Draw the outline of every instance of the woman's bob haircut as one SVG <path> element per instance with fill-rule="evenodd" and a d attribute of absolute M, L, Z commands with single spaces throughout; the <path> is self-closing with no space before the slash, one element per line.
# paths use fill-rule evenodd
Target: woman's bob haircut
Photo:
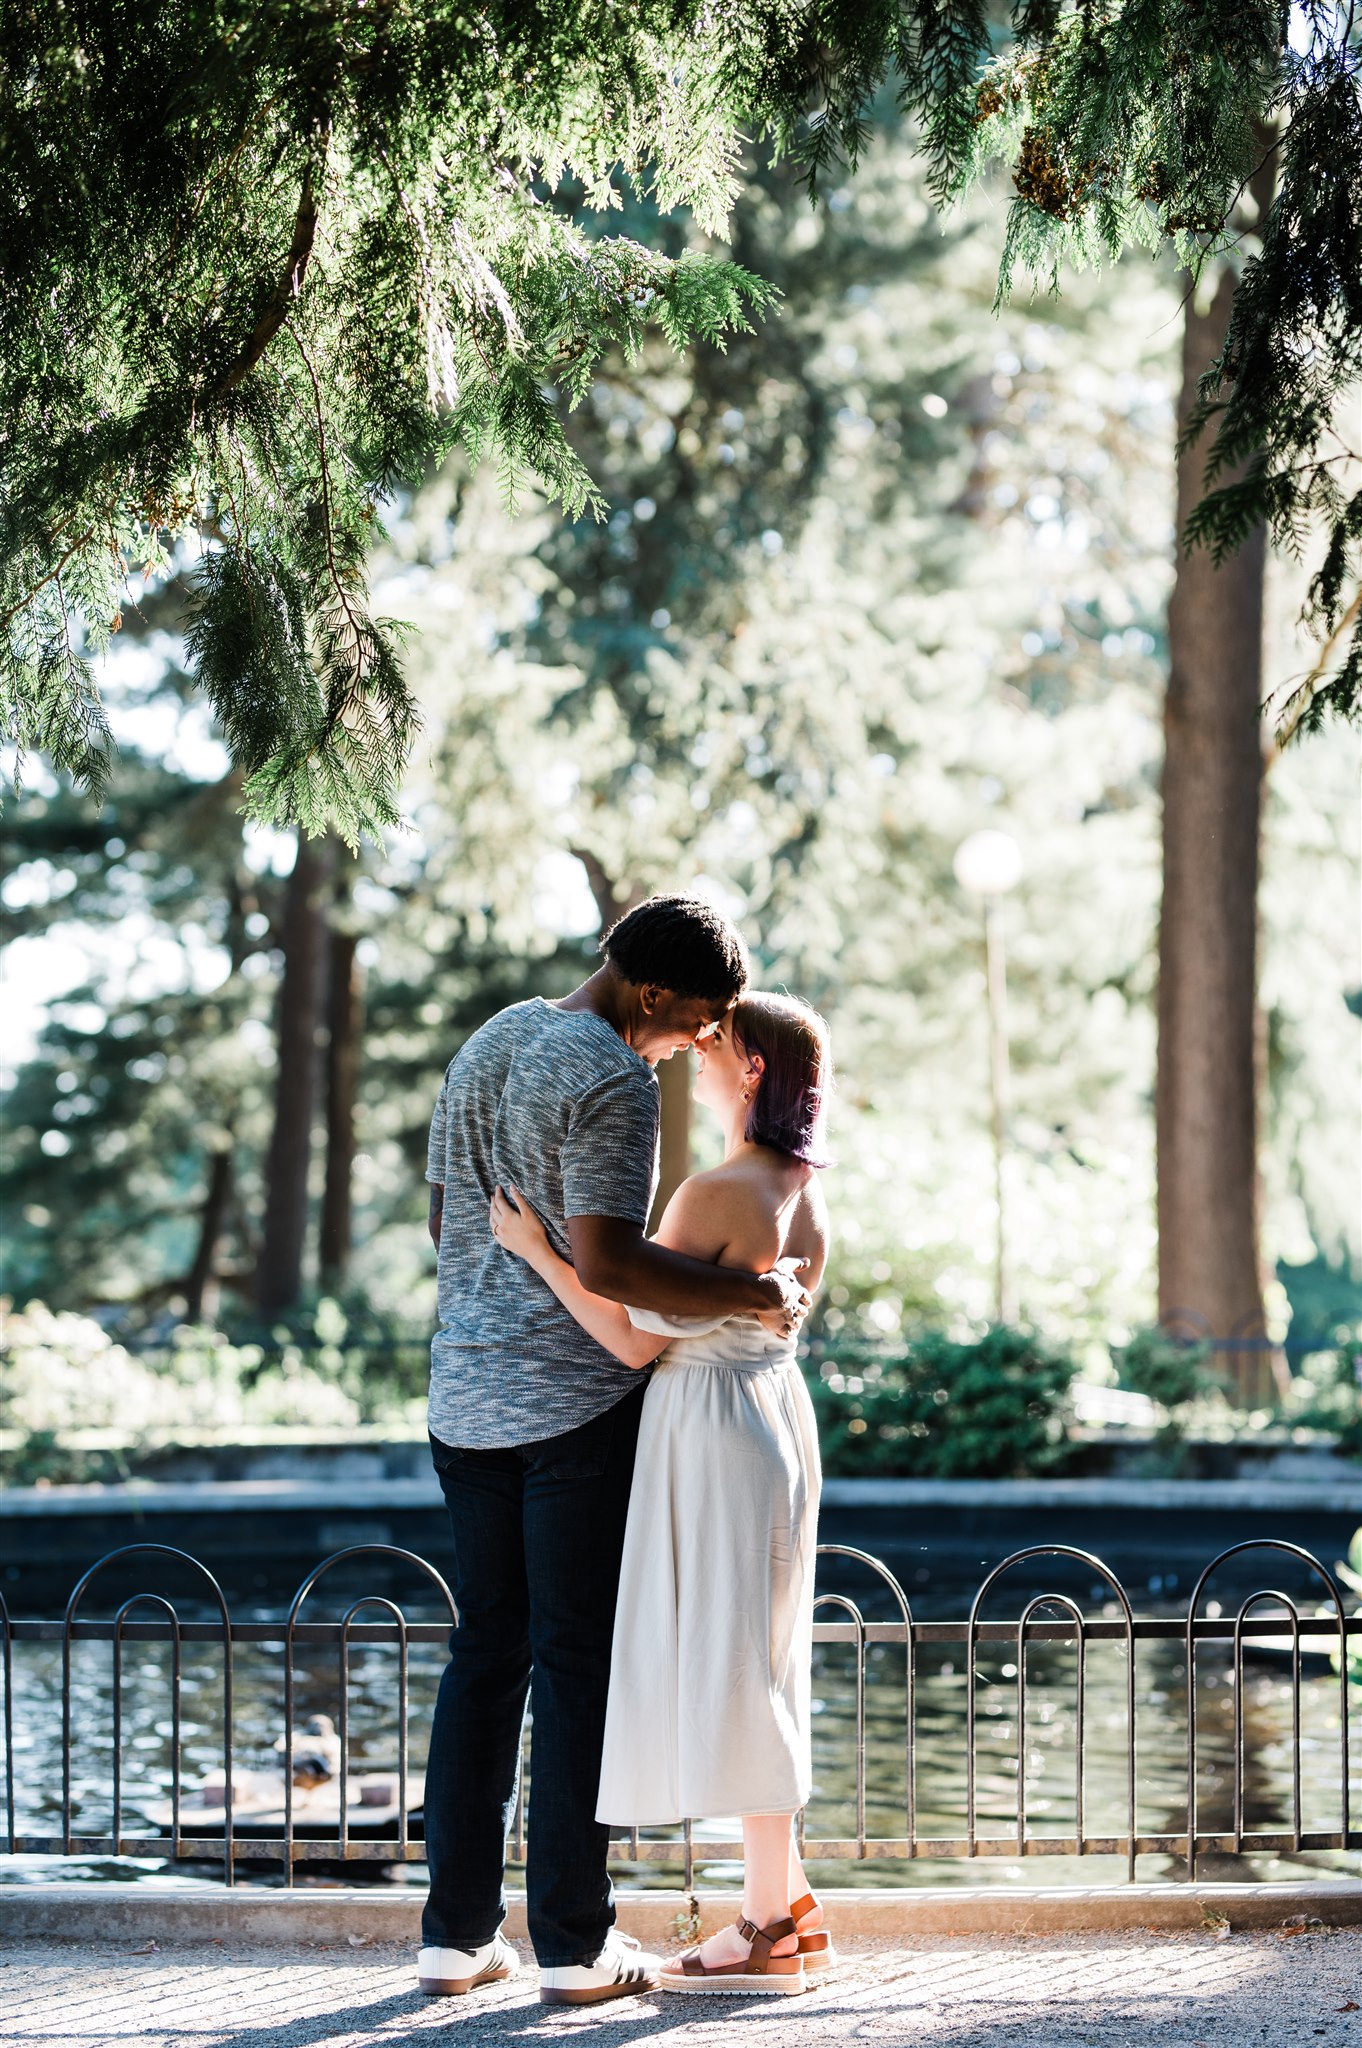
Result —
<path fill-rule="evenodd" d="M 760 1079 L 748 1112 L 744 1135 L 747 1141 L 769 1146 L 815 1168 L 831 1163 L 823 1156 L 827 1106 L 833 1083 L 829 1028 L 821 1015 L 803 1000 L 784 994 L 748 991 L 740 997 L 729 1021 L 734 1043 L 748 1059 L 761 1059 Z"/>

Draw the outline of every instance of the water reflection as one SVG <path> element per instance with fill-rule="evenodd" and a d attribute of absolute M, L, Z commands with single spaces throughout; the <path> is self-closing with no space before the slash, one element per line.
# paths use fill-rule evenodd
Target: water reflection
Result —
<path fill-rule="evenodd" d="M 1075 1715 L 1076 1650 L 1072 1644 L 1041 1642 L 1028 1649 L 1025 1731 L 1020 1750 L 1027 1828 L 1038 1841 L 1074 1833 L 1078 1791 Z M 915 1662 L 915 1824 L 919 1839 L 963 1837 L 966 1827 L 964 1642 L 919 1644 Z M 1186 1826 L 1185 1652 L 1178 1641 L 1151 1641 L 1135 1645 L 1138 1751 L 1137 1827 L 1145 1834 L 1176 1833 Z M 61 1828 L 61 1655 L 58 1643 L 16 1645 L 14 1702 L 17 1823 L 21 1834 L 56 1834 Z M 124 1648 L 123 1832 L 146 1834 L 171 1785 L 170 1645 L 135 1641 Z M 814 1652 L 814 1792 L 805 1822 L 811 1840 L 855 1837 L 857 1816 L 855 1649 L 831 1643 Z M 1086 1836 L 1123 1835 L 1126 1827 L 1126 1650 L 1121 1642 L 1098 1641 L 1087 1647 L 1083 1779 Z M 981 1644 L 976 1665 L 976 1808 L 980 1837 L 1015 1836 L 1018 1790 L 1016 1642 Z M 1125 1875 L 1124 1857 L 1046 1857 L 1034 1844 L 1027 1856 L 840 1862 L 813 1867 L 816 1882 L 860 1885 L 1115 1882 Z M 865 1669 L 865 1825 L 869 1838 L 899 1838 L 907 1832 L 905 1661 L 901 1646 L 870 1646 Z M 1291 1685 L 1281 1671 L 1247 1664 L 1244 1688 L 1245 1824 L 1250 1831 L 1290 1828 L 1292 1813 Z M 72 1795 L 77 1836 L 111 1833 L 111 1645 L 79 1640 L 72 1645 Z M 1234 1720 L 1229 1647 L 1198 1649 L 1199 1828 L 1218 1833 L 1232 1828 Z M 351 1770 L 393 1770 L 397 1757 L 395 1646 L 359 1643 L 349 1652 Z M 235 1645 L 234 1761 L 243 1768 L 270 1769 L 283 1720 L 284 1652 L 282 1643 Z M 1303 1679 L 1301 1715 L 1302 1827 L 1338 1827 L 1338 1682 L 1326 1672 Z M 190 1642 L 181 1653 L 184 1786 L 222 1769 L 221 1648 Z M 1297 1857 L 1202 1858 L 1201 1876 L 1252 1879 L 1346 1871 L 1352 1861 L 1341 1852 L 1306 1852 Z M 439 1643 L 410 1645 L 411 1770 L 423 1771 L 430 1714 L 445 1652 Z M 337 1655 L 295 1652 L 295 1720 L 340 1711 Z M 735 1838 L 736 1820 L 696 1827 L 696 1879 L 714 1884 L 734 1873 L 704 1856 L 703 1841 Z M 631 1884 L 675 1885 L 683 1865 L 675 1864 L 617 1864 Z M 1141 1878 L 1181 1877 L 1184 1866 L 1163 1854 L 1141 1859 Z M 381 1865 L 347 1865 L 349 1881 L 381 1876 Z M 217 1875 L 211 1844 L 204 1843 L 203 1876 Z"/>

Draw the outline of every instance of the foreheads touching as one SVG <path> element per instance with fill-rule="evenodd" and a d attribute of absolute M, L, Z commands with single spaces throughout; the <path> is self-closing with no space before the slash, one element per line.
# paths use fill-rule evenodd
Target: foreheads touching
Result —
<path fill-rule="evenodd" d="M 713 906 L 685 895 L 652 897 L 619 920 L 604 936 L 600 945 L 609 966 L 629 986 L 636 1020 L 631 1041 L 642 1056 L 658 1059 L 696 1043 L 717 1020 L 728 1014 L 746 984 L 749 964 L 741 937 Z"/>

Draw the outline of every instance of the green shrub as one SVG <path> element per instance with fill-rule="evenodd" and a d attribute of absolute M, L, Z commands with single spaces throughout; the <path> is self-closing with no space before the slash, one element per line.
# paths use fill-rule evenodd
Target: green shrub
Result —
<path fill-rule="evenodd" d="M 1334 1351 L 1315 1354 L 1305 1360 L 1305 1369 L 1296 1385 L 1301 1406 L 1290 1416 L 1293 1423 L 1333 1433 L 1341 1450 L 1350 1457 L 1362 1459 L 1362 1346 L 1353 1341 Z"/>
<path fill-rule="evenodd" d="M 304 1302 L 263 1322 L 253 1316 L 237 1316 L 225 1321 L 225 1334 L 234 1346 L 252 1351 L 259 1361 L 257 1371 L 263 1379 L 275 1372 L 303 1370 L 345 1393 L 363 1422 L 405 1419 L 426 1398 L 430 1364 L 430 1328 L 374 1310 L 361 1296 L 326 1296 Z"/>
<path fill-rule="evenodd" d="M 959 1341 L 929 1332 L 894 1352 L 831 1348 L 811 1360 L 809 1377 L 820 1430 L 825 1471 L 832 1476 L 1004 1477 L 1056 1471 L 1066 1459 L 1065 1427 L 1075 1364 L 1071 1357 L 1029 1332 L 996 1325 L 975 1341 Z"/>
<path fill-rule="evenodd" d="M 1120 1387 L 1144 1396 L 1170 1414 L 1213 1391 L 1215 1384 L 1206 1366 L 1211 1352 L 1206 1344 L 1180 1341 L 1158 1326 L 1138 1330 L 1126 1345 L 1112 1349 Z"/>
<path fill-rule="evenodd" d="M 97 1429 L 120 1431 L 130 1441 L 150 1431 L 176 1427 L 203 1428 L 305 1423 L 348 1428 L 360 1419 L 358 1404 L 339 1385 L 286 1346 L 269 1358 L 256 1346 L 234 1344 L 218 1331 L 188 1324 L 175 1329 L 168 1344 L 142 1353 L 119 1344 L 96 1320 L 34 1302 L 8 1316 L 0 1359 L 3 1364 L 0 1427 L 39 1433 Z"/>
<path fill-rule="evenodd" d="M 339 1347 L 347 1326 L 321 1303 L 311 1345 L 298 1345 L 282 1330 L 264 1344 L 236 1343 L 214 1329 L 185 1325 L 173 1330 L 167 1343 L 142 1353 L 120 1343 L 94 1319 L 32 1303 L 6 1316 L 0 1361 L 0 1478 L 10 1484 L 124 1478 L 141 1445 L 164 1440 L 177 1429 L 249 1433 L 253 1427 L 288 1425 L 347 1430 L 366 1418 L 361 1352 L 351 1355 Z M 107 1432 L 115 1441 L 101 1445 L 71 1440 L 86 1432 Z"/>

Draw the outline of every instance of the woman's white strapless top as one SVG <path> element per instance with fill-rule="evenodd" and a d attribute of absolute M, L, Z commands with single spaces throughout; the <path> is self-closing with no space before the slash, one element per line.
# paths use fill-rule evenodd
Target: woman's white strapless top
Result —
<path fill-rule="evenodd" d="M 750 1315 L 691 1318 L 674 1317 L 629 1306 L 627 1312 L 633 1326 L 653 1334 L 670 1336 L 673 1341 L 657 1360 L 657 1366 L 685 1364 L 754 1372 L 773 1370 L 794 1363 L 798 1339 L 779 1337 Z"/>

